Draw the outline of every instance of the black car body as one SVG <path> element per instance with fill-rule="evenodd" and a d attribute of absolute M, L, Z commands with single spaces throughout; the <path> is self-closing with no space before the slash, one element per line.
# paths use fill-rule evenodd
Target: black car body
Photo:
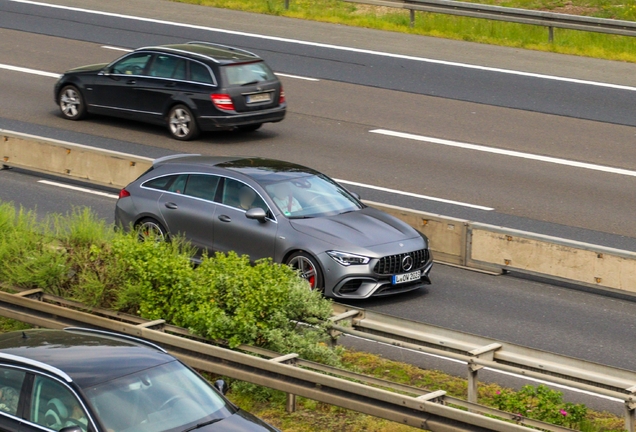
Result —
<path fill-rule="evenodd" d="M 146 47 L 137 49 L 108 64 L 98 64 L 75 68 L 64 73 L 55 85 L 54 97 L 64 117 L 73 120 L 80 120 L 90 113 L 126 118 L 168 126 L 173 137 L 180 140 L 194 139 L 202 131 L 237 128 L 246 131 L 256 130 L 264 123 L 282 121 L 287 111 L 283 88 L 279 80 L 263 60 L 255 54 L 239 49 L 203 42 Z"/>
<path fill-rule="evenodd" d="M 199 432 L 236 431 L 272 432 L 277 430 L 250 414 L 237 408 L 195 372 L 158 347 L 140 339 L 101 331 L 82 329 L 32 330 L 0 334 L 0 430 L 7 432 L 47 432 L 63 430 L 69 432 L 181 432 L 199 425 Z"/>

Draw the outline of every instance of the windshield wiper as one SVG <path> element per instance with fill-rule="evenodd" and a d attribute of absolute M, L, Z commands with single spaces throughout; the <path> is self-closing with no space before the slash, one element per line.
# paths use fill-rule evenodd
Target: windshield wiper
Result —
<path fill-rule="evenodd" d="M 289 216 L 288 219 L 309 219 L 314 218 L 313 216 Z"/>
<path fill-rule="evenodd" d="M 220 421 L 224 419 L 220 418 L 215 418 L 217 419 L 212 419 L 195 425 L 182 431 L 183 432 L 190 432 L 192 431 L 203 427 Z"/>
<path fill-rule="evenodd" d="M 256 84 L 260 82 L 259 80 L 254 80 L 256 81 L 252 81 L 242 84 L 241 85 L 241 86 L 245 86 L 252 85 Z"/>

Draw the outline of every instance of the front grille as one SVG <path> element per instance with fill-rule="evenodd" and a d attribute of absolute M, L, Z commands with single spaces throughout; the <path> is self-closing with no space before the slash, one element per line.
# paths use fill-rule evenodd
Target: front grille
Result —
<path fill-rule="evenodd" d="M 388 275 L 404 273 L 418 269 L 424 266 L 429 258 L 429 253 L 428 249 L 424 249 L 401 254 L 387 256 L 380 258 L 374 269 L 374 273 L 382 275 Z M 411 269 L 406 272 L 403 268 L 403 261 L 406 256 L 410 256 L 413 260 L 413 264 Z"/>

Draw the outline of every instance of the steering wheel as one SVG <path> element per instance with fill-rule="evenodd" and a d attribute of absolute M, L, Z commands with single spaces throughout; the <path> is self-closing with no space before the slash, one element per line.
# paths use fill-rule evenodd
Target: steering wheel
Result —
<path fill-rule="evenodd" d="M 328 204 L 328 198 L 323 195 L 316 195 L 308 201 L 306 206 L 304 207 L 312 207 L 317 206 L 320 201 L 322 200 L 324 204 Z"/>
<path fill-rule="evenodd" d="M 143 68 L 138 65 L 132 65 L 131 68 L 131 72 L 136 75 L 141 73 L 143 69 Z"/>
<path fill-rule="evenodd" d="M 158 411 L 161 411 L 178 400 L 185 399 L 186 399 L 186 397 L 182 395 L 176 395 L 171 397 L 167 400 L 159 407 Z"/>

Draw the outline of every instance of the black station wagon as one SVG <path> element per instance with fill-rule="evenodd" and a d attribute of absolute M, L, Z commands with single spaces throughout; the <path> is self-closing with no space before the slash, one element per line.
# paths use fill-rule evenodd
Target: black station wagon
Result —
<path fill-rule="evenodd" d="M 200 131 L 236 129 L 243 131 L 254 131 L 264 123 L 282 121 L 286 112 L 285 95 L 280 81 L 264 61 L 254 53 L 239 49 L 205 42 L 192 42 L 184 44 L 166 45 L 140 48 L 110 63 L 85 66 L 70 70 L 63 74 L 55 86 L 54 96 L 63 116 L 71 120 L 80 120 L 90 113 L 126 118 L 168 126 L 171 135 L 178 140 L 188 140 L 196 138 Z"/>
<path fill-rule="evenodd" d="M 194 431 L 273 432 L 278 431 L 250 414 L 237 408 L 222 395 L 226 386 L 222 380 L 211 386 L 199 375 L 159 347 L 141 339 L 95 330 L 70 328 L 63 330 L 32 330 L 0 334 L 0 431 L 7 432 L 178 432 Z"/>

